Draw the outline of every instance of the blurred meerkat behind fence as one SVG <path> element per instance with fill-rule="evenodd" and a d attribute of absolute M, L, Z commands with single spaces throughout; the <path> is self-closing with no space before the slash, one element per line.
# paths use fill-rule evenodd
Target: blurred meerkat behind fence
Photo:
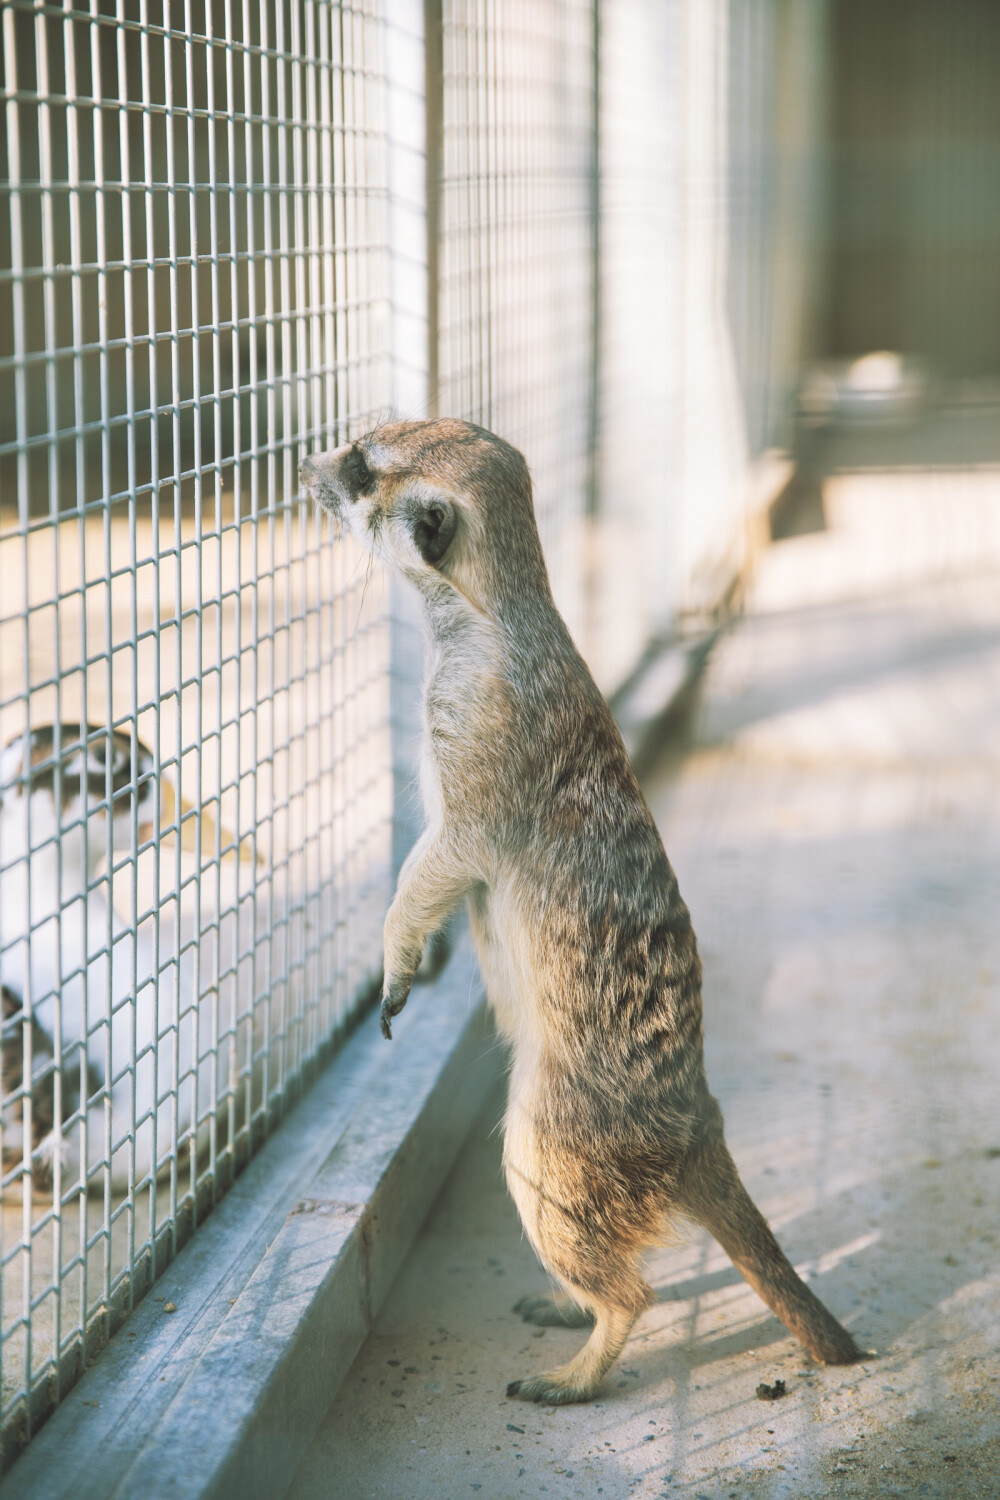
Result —
<path fill-rule="evenodd" d="M 421 780 L 428 825 L 403 866 L 384 929 L 383 1033 L 405 1004 L 426 942 L 465 897 L 488 996 L 513 1053 L 504 1132 L 504 1172 L 527 1236 L 562 1293 L 518 1304 L 533 1323 L 594 1326 L 581 1352 L 564 1367 L 514 1380 L 508 1394 L 553 1404 L 592 1398 L 651 1296 L 641 1258 L 682 1217 L 706 1226 L 766 1303 L 819 1361 L 844 1364 L 861 1356 L 852 1338 L 801 1281 L 743 1186 L 725 1143 L 721 1110 L 706 1086 L 702 1042 L 701 969 L 689 915 L 614 721 L 553 603 L 533 510 L 530 476 L 521 454 L 493 434 L 460 421 L 400 422 L 301 465 L 301 482 L 362 544 L 411 580 L 423 597 L 429 642 Z"/>

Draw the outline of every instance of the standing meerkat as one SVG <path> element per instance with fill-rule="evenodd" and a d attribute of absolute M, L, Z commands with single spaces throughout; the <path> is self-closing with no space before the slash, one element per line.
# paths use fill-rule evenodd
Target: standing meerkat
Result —
<path fill-rule="evenodd" d="M 490 1002 L 513 1052 L 503 1140 L 505 1176 L 531 1244 L 564 1293 L 518 1304 L 530 1322 L 594 1327 L 583 1349 L 566 1366 L 512 1382 L 507 1394 L 558 1405 L 591 1399 L 651 1297 L 641 1259 L 683 1217 L 707 1227 L 758 1294 L 819 1361 L 844 1364 L 862 1357 L 853 1340 L 800 1279 L 746 1191 L 724 1142 L 722 1114 L 704 1079 L 700 966 L 691 920 L 615 723 L 554 605 L 535 522 L 529 473 L 521 453 L 483 429 L 455 420 L 398 423 L 302 464 L 301 482 L 365 547 L 410 579 L 422 595 L 430 643 L 421 780 L 428 826 L 402 868 L 384 930 L 383 1034 L 405 1004 L 427 940 L 464 896 Z"/>

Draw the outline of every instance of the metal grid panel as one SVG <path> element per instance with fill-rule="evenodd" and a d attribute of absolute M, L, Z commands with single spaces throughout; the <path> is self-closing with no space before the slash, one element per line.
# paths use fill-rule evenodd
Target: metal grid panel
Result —
<path fill-rule="evenodd" d="M 680 174 L 686 82 L 679 65 L 684 14 L 679 0 L 618 0 L 601 11 L 600 234 L 601 309 L 600 420 L 597 459 L 600 502 L 594 545 L 600 565 L 593 570 L 593 656 L 596 676 L 609 689 L 622 682 L 650 638 L 669 624 L 679 602 L 678 551 L 672 531 L 681 440 L 680 422 L 684 368 L 681 340 Z"/>
<path fill-rule="evenodd" d="M 523 449 L 534 476 L 536 508 L 556 599 L 601 686 L 610 691 L 625 678 L 651 637 L 668 630 L 682 611 L 703 608 L 739 563 L 745 540 L 749 458 L 768 439 L 770 252 L 761 227 L 764 223 L 770 0 L 617 0 L 617 4 L 444 0 L 437 410 L 483 422 Z"/>
<path fill-rule="evenodd" d="M 578 641 L 585 631 L 585 522 L 592 486 L 594 290 L 593 223 L 594 119 L 594 6 L 589 0 L 444 0 L 442 170 L 439 281 L 438 410 L 489 426 L 524 452 L 533 475 L 536 511 L 556 599 Z"/>
<path fill-rule="evenodd" d="M 390 870 L 389 635 L 380 584 L 296 497 L 298 457 L 368 425 L 386 406 L 391 374 L 385 210 L 384 29 L 378 0 L 81 0 L 49 5 L 2 3 L 6 180 L 0 223 L 0 372 L 0 741 L 5 743 L 0 811 L 0 977 L 4 983 L 2 1288 L 3 1418 L 8 1458 L 142 1293 L 286 1107 L 377 969 Z"/>
<path fill-rule="evenodd" d="M 606 653 L 601 680 L 610 687 L 619 682 L 650 637 L 676 630 L 679 616 L 712 610 L 744 561 L 753 493 L 753 460 L 774 438 L 776 373 L 771 345 L 773 248 L 768 226 L 775 213 L 770 178 L 773 143 L 773 0 L 624 0 L 601 9 L 601 414 L 597 489 L 601 497 L 594 572 L 596 639 Z M 802 251 L 795 236 L 788 237 L 788 281 Z"/>

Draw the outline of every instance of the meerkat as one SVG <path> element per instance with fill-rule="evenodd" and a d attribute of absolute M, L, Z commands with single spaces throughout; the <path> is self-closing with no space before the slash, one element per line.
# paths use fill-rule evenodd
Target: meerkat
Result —
<path fill-rule="evenodd" d="M 490 1004 L 512 1051 L 502 1153 L 506 1180 L 530 1242 L 562 1293 L 518 1304 L 529 1322 L 593 1327 L 584 1348 L 563 1367 L 512 1381 L 507 1394 L 554 1405 L 590 1400 L 652 1297 L 642 1270 L 643 1255 L 685 1218 L 708 1228 L 755 1291 L 817 1360 L 837 1364 L 863 1357 L 852 1338 L 800 1279 L 745 1189 L 725 1144 L 722 1114 L 707 1086 L 703 1056 L 700 960 L 689 914 L 616 725 L 553 602 L 534 515 L 530 475 L 521 453 L 488 431 L 458 420 L 396 423 L 301 464 L 300 482 L 362 545 L 407 577 L 422 595 L 428 643 L 421 784 L 428 824 L 402 869 L 384 928 L 383 1034 L 406 1003 L 426 942 L 464 897 Z"/>

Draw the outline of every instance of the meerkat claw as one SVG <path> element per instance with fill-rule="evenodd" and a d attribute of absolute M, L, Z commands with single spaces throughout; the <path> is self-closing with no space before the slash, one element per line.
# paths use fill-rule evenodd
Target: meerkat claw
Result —
<path fill-rule="evenodd" d="M 383 994 L 380 1010 L 380 1024 L 383 1037 L 388 1040 L 392 1040 L 391 1020 L 401 1012 L 406 1005 L 410 990 L 410 980 L 400 981 L 396 980 L 387 984 Z"/>

